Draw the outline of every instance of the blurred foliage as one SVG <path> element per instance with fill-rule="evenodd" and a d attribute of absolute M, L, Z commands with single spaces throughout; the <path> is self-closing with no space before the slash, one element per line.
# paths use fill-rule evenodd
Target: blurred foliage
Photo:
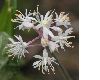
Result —
<path fill-rule="evenodd" d="M 13 25 L 11 21 L 12 15 L 15 11 L 17 7 L 17 0 L 5 0 L 5 2 L 3 6 L 2 4 L 3 7 L 0 13 L 0 32 L 5 32 L 9 34 L 10 35 L 14 34 L 13 33 Z"/>
<path fill-rule="evenodd" d="M 1 32 L 0 35 L 0 80 L 8 80 L 12 78 L 15 73 L 17 73 L 19 68 L 16 66 L 16 67 L 11 65 L 10 66 L 11 62 L 8 57 L 6 53 L 5 55 L 6 51 L 5 47 L 8 42 L 8 38 L 9 38 L 8 34 L 4 33 L 6 32 Z M 16 63 L 16 65 L 17 65 L 17 64 Z"/>
<path fill-rule="evenodd" d="M 2 54 L 5 53 L 4 48 L 8 41 L 7 37 L 8 38 L 9 37 L 6 33 L 2 32 L 1 34 L 0 32 L 0 69 L 5 65 L 8 60 L 8 57 L 5 57 L 7 56 Z"/>

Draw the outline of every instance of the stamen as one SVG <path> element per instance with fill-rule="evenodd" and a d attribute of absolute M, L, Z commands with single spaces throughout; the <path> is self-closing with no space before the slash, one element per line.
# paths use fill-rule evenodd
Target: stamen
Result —
<path fill-rule="evenodd" d="M 21 14 L 15 14 L 15 16 L 19 16 Z"/>
<path fill-rule="evenodd" d="M 15 10 L 18 12 L 22 15 L 24 16 L 19 10 Z"/>
<path fill-rule="evenodd" d="M 37 5 L 37 14 L 39 11 L 38 12 L 39 9 L 39 5 Z"/>
<path fill-rule="evenodd" d="M 27 8 L 25 14 L 27 17 Z"/>

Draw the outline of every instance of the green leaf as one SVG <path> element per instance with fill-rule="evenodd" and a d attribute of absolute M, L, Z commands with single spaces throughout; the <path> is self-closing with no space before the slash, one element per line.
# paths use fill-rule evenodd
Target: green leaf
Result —
<path fill-rule="evenodd" d="M 0 32 L 0 53 L 2 53 L 3 49 L 8 42 L 9 35 L 8 34 L 4 32 Z"/>
<path fill-rule="evenodd" d="M 7 63 L 8 59 L 7 55 L 5 55 L 5 47 L 8 42 L 8 37 L 9 37 L 5 32 L 1 32 L 0 35 L 0 69 Z"/>
<path fill-rule="evenodd" d="M 28 78 L 30 77 L 27 77 L 24 75 L 20 73 L 18 73 L 14 76 L 13 77 L 11 80 L 33 80 Z"/>
<path fill-rule="evenodd" d="M 20 67 L 24 65 L 25 65 L 25 60 L 24 59 L 20 59 L 20 60 L 17 58 L 12 59 L 14 60 L 9 59 L 8 65 L 11 66 L 16 67 Z"/>
<path fill-rule="evenodd" d="M 0 80 L 10 80 L 12 78 L 13 74 L 14 73 L 5 69 L 1 69 L 3 70 L 0 70 Z"/>
<path fill-rule="evenodd" d="M 12 10 L 13 14 L 16 10 L 17 8 L 17 0 L 10 0 L 11 2 Z"/>
<path fill-rule="evenodd" d="M 5 32 L 9 34 L 10 35 L 14 34 L 13 33 L 13 23 L 11 22 L 12 14 L 12 10 L 14 12 L 17 6 L 17 2 L 16 4 L 17 0 L 5 0 L 5 4 L 4 4 L 2 9 L 0 13 L 0 30 L 1 32 Z"/>

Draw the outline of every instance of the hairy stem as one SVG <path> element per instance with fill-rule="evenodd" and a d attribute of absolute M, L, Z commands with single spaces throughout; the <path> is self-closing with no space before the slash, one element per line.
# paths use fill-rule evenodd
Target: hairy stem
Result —
<path fill-rule="evenodd" d="M 39 36 L 37 37 L 32 40 L 28 42 L 28 46 L 29 45 L 33 43 L 41 37 Z"/>
<path fill-rule="evenodd" d="M 43 34 L 42 29 L 38 30 L 40 31 L 35 30 L 38 34 L 39 36 L 28 42 L 28 46 L 29 45 L 33 43 L 37 40 L 41 38 Z"/>

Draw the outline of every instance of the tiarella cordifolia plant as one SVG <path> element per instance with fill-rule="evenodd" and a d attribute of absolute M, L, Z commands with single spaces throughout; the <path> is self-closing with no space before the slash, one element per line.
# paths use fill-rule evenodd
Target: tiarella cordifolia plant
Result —
<path fill-rule="evenodd" d="M 37 10 L 32 13 L 30 11 L 28 14 L 27 10 L 27 8 L 24 16 L 20 11 L 17 10 L 18 14 L 14 14 L 16 15 L 16 19 L 13 19 L 10 21 L 15 22 L 16 22 L 20 24 L 15 28 L 19 28 L 19 30 L 23 30 L 23 32 L 26 28 L 27 30 L 34 29 L 38 34 L 38 36 L 31 41 L 27 42 L 25 42 L 23 41 L 21 36 L 20 35 L 18 36 L 15 35 L 16 39 L 17 37 L 18 42 L 15 41 L 11 38 L 8 39 L 12 42 L 6 46 L 8 49 L 9 56 L 13 56 L 13 59 L 16 55 L 18 58 L 25 57 L 25 54 L 30 53 L 27 49 L 30 45 L 34 45 L 31 43 L 33 43 L 37 40 L 40 39 L 41 41 L 41 45 L 42 45 L 44 49 L 43 52 L 43 56 L 37 55 L 36 55 L 32 57 L 37 58 L 40 60 L 33 63 L 33 68 L 38 68 L 39 71 L 41 67 L 42 69 L 42 73 L 45 74 L 44 71 L 48 72 L 49 74 L 49 68 L 54 72 L 55 70 L 52 64 L 53 63 L 58 64 L 56 65 L 60 65 L 55 61 L 57 60 L 53 57 L 49 57 L 48 51 L 46 47 L 49 47 L 49 49 L 52 55 L 54 51 L 55 51 L 59 52 L 58 51 L 59 46 L 61 49 L 65 50 L 64 46 L 71 47 L 72 42 L 69 42 L 68 39 L 72 37 L 76 37 L 74 36 L 70 36 L 69 33 L 70 35 L 73 31 L 71 30 L 74 28 L 70 27 L 69 29 L 69 25 L 71 25 L 68 15 L 69 14 L 65 14 L 65 12 L 61 12 L 59 15 L 54 11 L 51 10 L 47 12 L 45 16 L 41 15 L 38 10 L 38 6 L 37 5 Z M 63 25 L 66 29 L 65 31 L 61 29 Z M 54 32 L 57 32 L 57 35 L 54 34 Z"/>

